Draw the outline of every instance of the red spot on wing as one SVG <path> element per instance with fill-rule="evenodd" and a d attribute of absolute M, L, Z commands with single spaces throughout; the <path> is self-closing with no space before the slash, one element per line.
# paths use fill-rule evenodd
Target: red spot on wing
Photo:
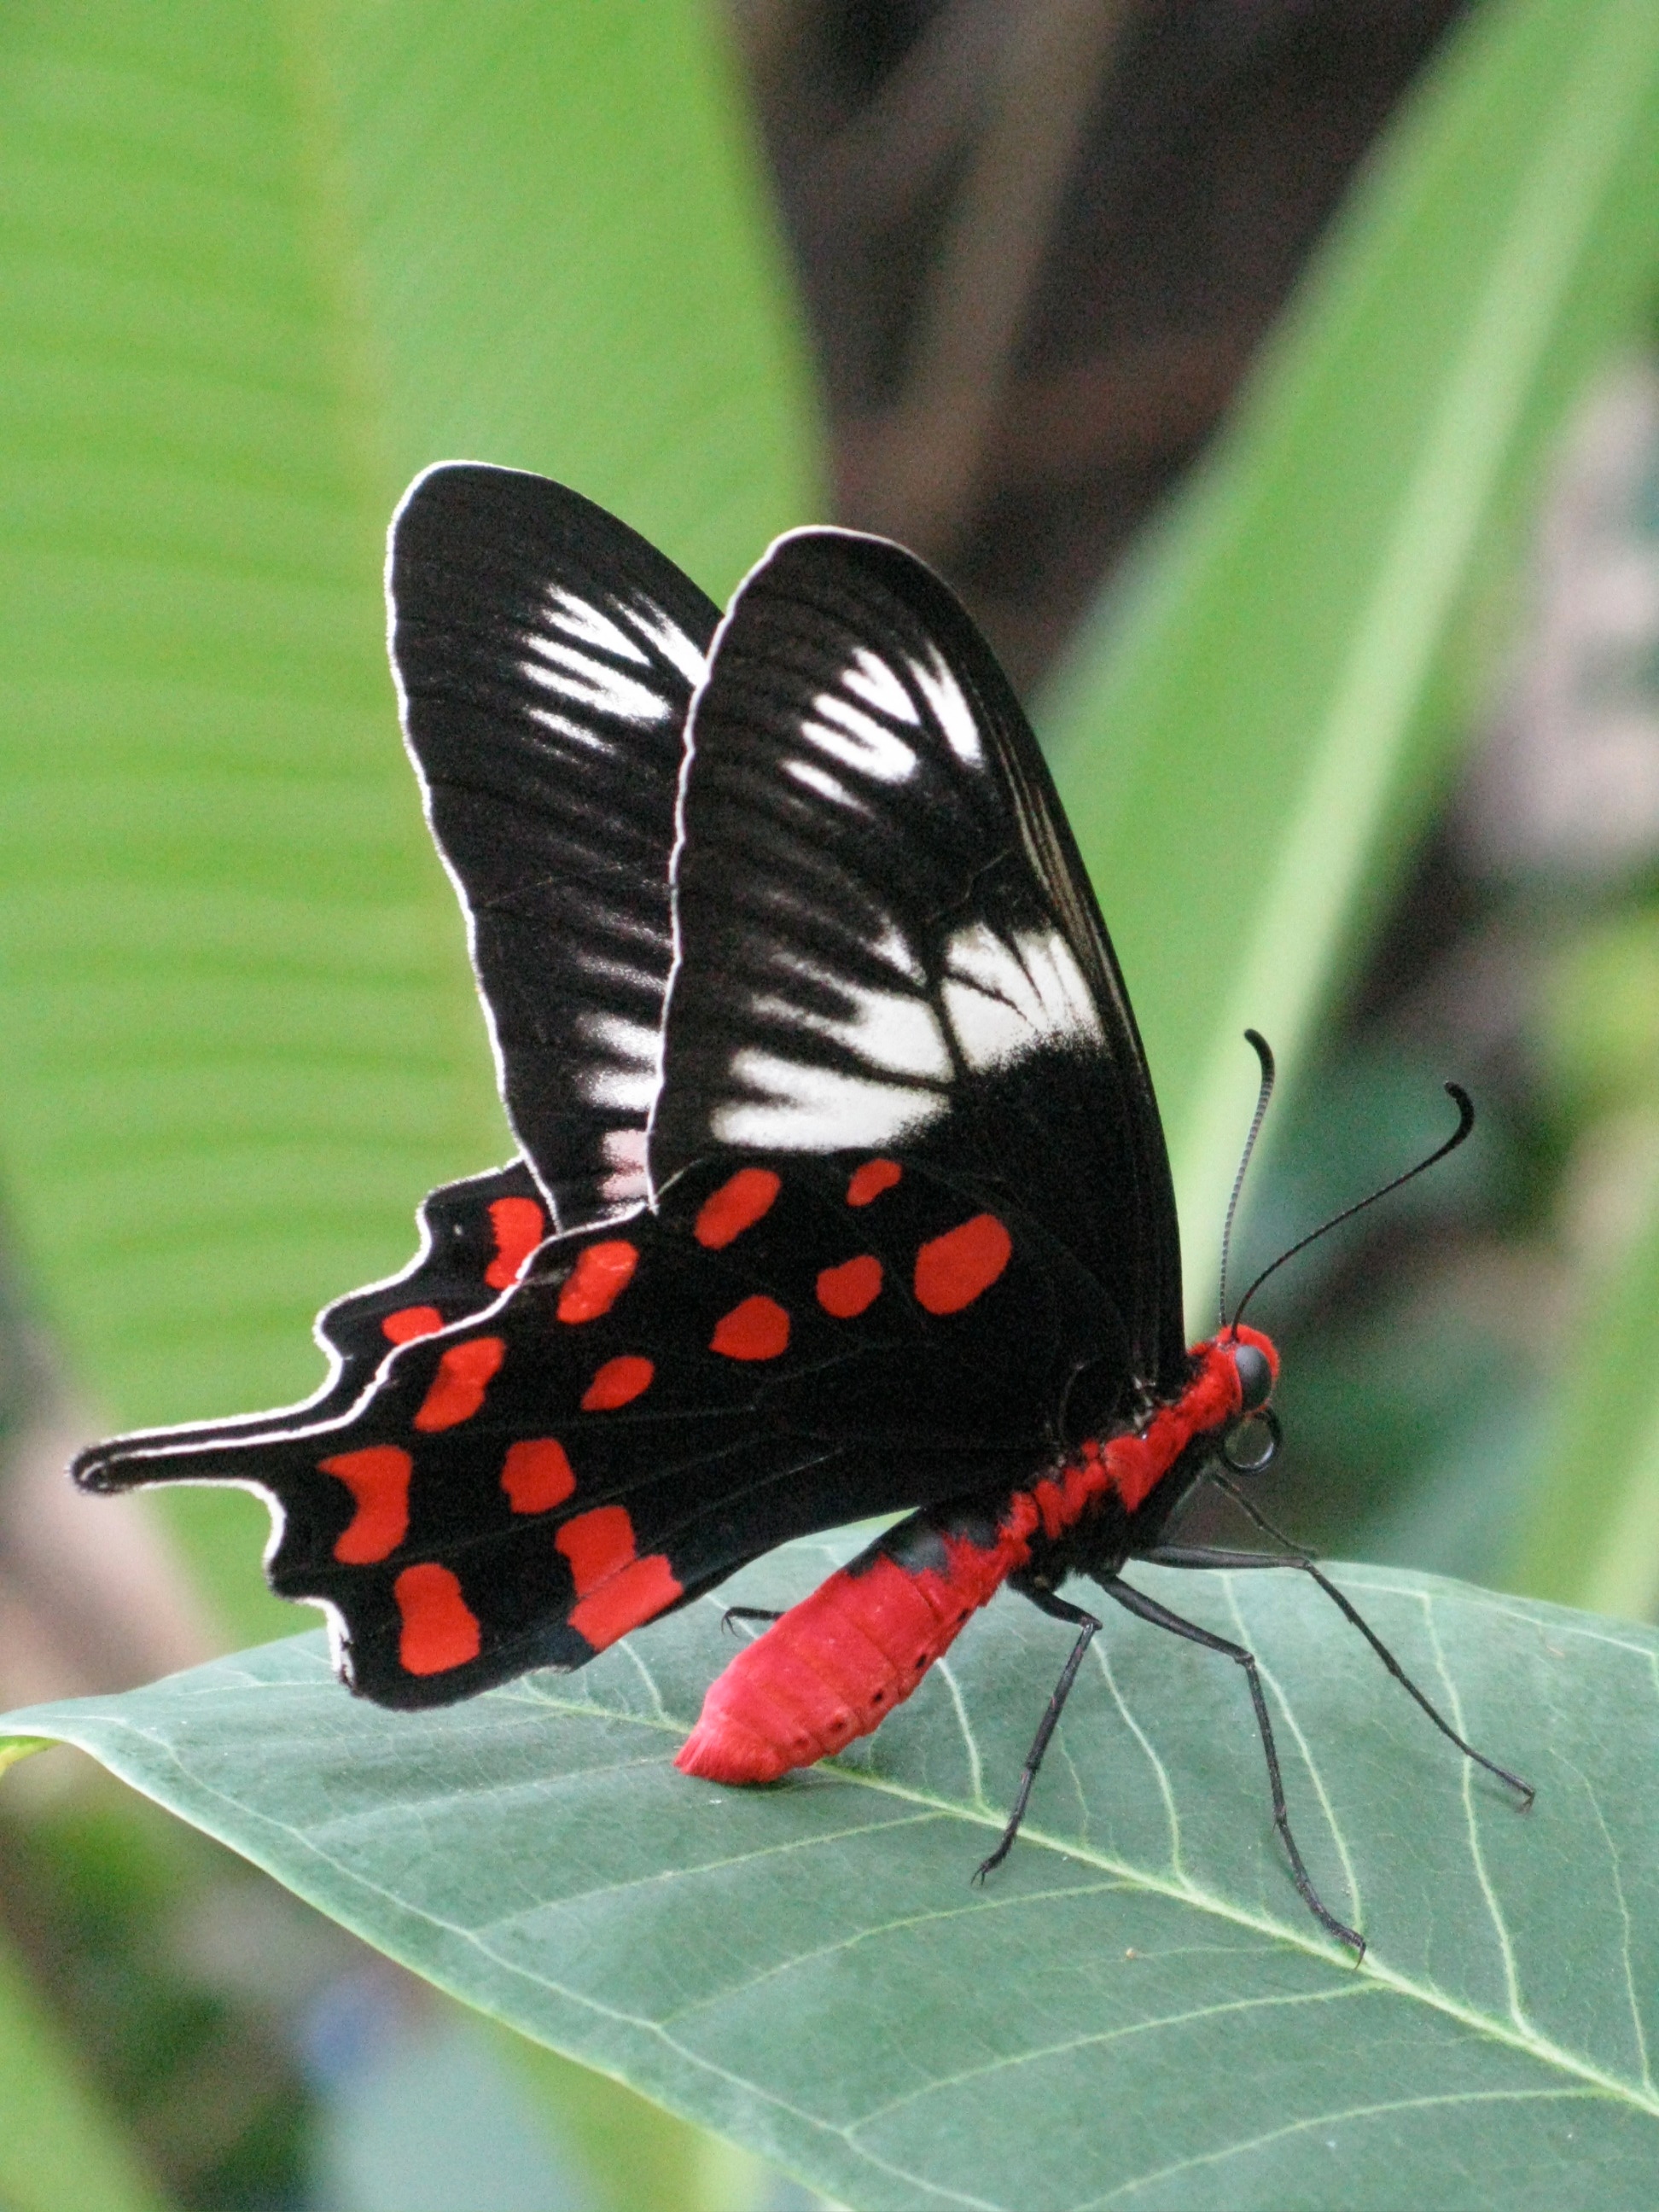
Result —
<path fill-rule="evenodd" d="M 390 1342 L 398 1345 L 434 1333 L 445 1325 L 442 1313 L 428 1304 L 400 1309 L 385 1316 L 381 1323 L 382 1333 Z"/>
<path fill-rule="evenodd" d="M 757 1294 L 745 1299 L 720 1319 L 711 1340 L 710 1350 L 735 1360 L 764 1360 L 778 1357 L 788 1347 L 791 1319 L 784 1308 L 769 1297 Z"/>
<path fill-rule="evenodd" d="M 823 1310 L 838 1318 L 852 1318 L 864 1312 L 879 1295 L 884 1279 L 880 1261 L 874 1255 L 861 1255 L 821 1272 L 817 1279 L 817 1297 Z"/>
<path fill-rule="evenodd" d="M 495 1256 L 484 1271 L 484 1282 L 493 1288 L 502 1291 L 513 1286 L 529 1256 L 543 1239 L 545 1232 L 544 1211 L 535 1200 L 521 1197 L 506 1197 L 491 1202 L 489 1210 L 495 1247 Z"/>
<path fill-rule="evenodd" d="M 866 1206 L 883 1193 L 898 1183 L 902 1178 L 902 1170 L 898 1163 L 884 1158 L 877 1158 L 867 1162 L 854 1171 L 848 1186 L 847 1202 L 853 1206 Z"/>
<path fill-rule="evenodd" d="M 501 1486 L 515 1513 L 531 1514 L 546 1511 L 568 1498 L 576 1488 L 576 1480 L 565 1449 L 556 1438 L 525 1439 L 513 1444 L 507 1453 L 501 1478 Z"/>
<path fill-rule="evenodd" d="M 914 1281 L 916 1300 L 929 1312 L 942 1315 L 963 1310 L 1000 1278 L 1012 1255 L 1012 1241 L 1004 1224 L 994 1215 L 982 1213 L 920 1247 L 915 1263 Z"/>
<path fill-rule="evenodd" d="M 558 1321 L 574 1325 L 600 1317 L 609 1311 L 632 1279 L 639 1257 L 637 1248 L 627 1240 L 604 1241 L 586 1247 L 580 1254 L 573 1273 L 562 1289 L 556 1309 Z"/>
<path fill-rule="evenodd" d="M 450 1345 L 443 1352 L 435 1374 L 412 1424 L 416 1430 L 427 1433 L 446 1430 L 471 1419 L 483 1405 L 487 1386 L 500 1368 L 505 1355 L 505 1340 L 495 1336 L 484 1336 Z"/>
<path fill-rule="evenodd" d="M 392 1591 L 401 1617 L 400 1661 L 406 1672 L 418 1676 L 441 1673 L 477 1658 L 482 1645 L 479 1623 L 464 1599 L 458 1577 L 442 1565 L 429 1563 L 410 1566 L 398 1576 Z"/>
<path fill-rule="evenodd" d="M 410 1485 L 414 1464 L 409 1451 L 398 1447 L 386 1445 L 367 1448 L 319 1462 L 319 1471 L 343 1482 L 352 1493 L 356 1510 L 352 1522 L 336 1541 L 333 1556 L 342 1564 L 365 1565 L 386 1559 L 403 1540 L 408 1528 Z"/>
<path fill-rule="evenodd" d="M 599 1650 L 669 1607 L 682 1594 L 682 1587 L 663 1554 L 649 1554 L 633 1562 L 572 1608 L 569 1623 Z"/>
<path fill-rule="evenodd" d="M 699 1211 L 693 1234 L 706 1249 L 718 1249 L 728 1245 L 769 1210 L 781 1189 L 781 1177 L 773 1170 L 751 1167 L 739 1170 L 706 1199 Z"/>
<path fill-rule="evenodd" d="M 627 1509 L 614 1505 L 593 1509 L 565 1522 L 556 1537 L 556 1547 L 569 1561 L 579 1600 L 569 1614 L 571 1625 L 599 1650 L 672 1604 L 683 1589 L 661 1553 L 636 1559 L 635 1531 Z"/>
<path fill-rule="evenodd" d="M 560 1528 L 555 1539 L 556 1548 L 569 1561 L 578 1597 L 583 1596 L 635 1559 L 635 1540 L 631 1518 L 625 1507 L 608 1504 L 574 1516 Z"/>
<path fill-rule="evenodd" d="M 607 1361 L 596 1371 L 580 1402 L 583 1411 L 611 1410 L 629 1403 L 649 1388 L 654 1375 L 653 1364 L 649 1358 L 635 1355 L 623 1355 Z"/>

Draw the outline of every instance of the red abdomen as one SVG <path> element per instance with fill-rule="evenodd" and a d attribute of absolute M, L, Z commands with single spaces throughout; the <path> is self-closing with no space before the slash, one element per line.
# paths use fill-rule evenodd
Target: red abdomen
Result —
<path fill-rule="evenodd" d="M 1196 1434 L 1224 1429 L 1240 1410 L 1241 1391 L 1231 1345 L 1237 1338 L 1262 1348 L 1277 1372 L 1277 1353 L 1260 1333 L 1242 1328 L 1196 1349 L 1192 1378 L 1177 1401 L 1161 1406 L 1140 1430 L 1082 1446 L 1072 1461 L 1011 1497 L 987 1542 L 933 1529 L 927 1565 L 888 1550 L 895 1531 L 783 1615 L 729 1665 L 708 1692 L 700 1719 L 676 1759 L 682 1771 L 727 1784 L 766 1783 L 836 1752 L 877 1728 L 892 1708 L 910 1696 L 976 1610 L 1030 1558 L 1033 1538 L 1054 1540 L 1079 1523 L 1109 1491 L 1133 1514 Z"/>
<path fill-rule="evenodd" d="M 878 1727 L 888 1712 L 910 1695 L 978 1607 L 985 1603 L 1024 1555 L 1025 1545 L 1000 1539 L 988 1548 L 947 1538 L 945 1566 L 914 1571 L 878 1549 L 833 1576 L 734 1658 L 708 1692 L 701 1717 L 675 1762 L 685 1772 L 728 1784 L 771 1782 L 794 1767 L 811 1764 Z"/>

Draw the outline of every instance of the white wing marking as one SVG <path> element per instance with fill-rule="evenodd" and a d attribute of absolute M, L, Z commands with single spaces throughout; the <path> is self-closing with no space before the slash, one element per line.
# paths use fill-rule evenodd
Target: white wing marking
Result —
<path fill-rule="evenodd" d="M 868 647 L 860 647 L 840 679 L 843 689 L 885 715 L 919 727 L 921 720 L 914 702 L 891 666 Z"/>
<path fill-rule="evenodd" d="M 731 1072 L 734 1085 L 757 1095 L 720 1106 L 711 1119 L 716 1141 L 755 1150 L 817 1152 L 895 1143 L 915 1134 L 944 1111 L 943 1097 L 910 1088 L 800 1064 L 751 1047 L 735 1055 Z"/>
<path fill-rule="evenodd" d="M 1011 942 L 1000 937 L 981 921 L 955 933 L 946 949 L 941 996 L 963 1058 L 977 1072 L 1011 1065 L 1044 1046 L 1084 1035 L 1097 1040 L 1102 1034 L 1097 1008 L 1070 947 L 1056 931 L 1018 933 Z"/>
<path fill-rule="evenodd" d="M 819 719 L 805 720 L 801 735 L 809 743 L 843 765 L 884 782 L 896 783 L 908 780 L 917 770 L 917 757 L 912 747 L 870 714 L 835 693 L 825 690 L 813 700 L 811 714 Z"/>
<path fill-rule="evenodd" d="M 976 718 L 971 705 L 937 647 L 930 644 L 928 650 L 931 666 L 913 659 L 909 665 L 911 676 L 927 702 L 952 750 L 965 765 L 980 769 L 985 762 Z"/>
<path fill-rule="evenodd" d="M 648 665 L 648 656 L 629 633 L 592 602 L 562 586 L 549 590 L 546 602 L 553 622 L 559 629 L 590 647 Z"/>

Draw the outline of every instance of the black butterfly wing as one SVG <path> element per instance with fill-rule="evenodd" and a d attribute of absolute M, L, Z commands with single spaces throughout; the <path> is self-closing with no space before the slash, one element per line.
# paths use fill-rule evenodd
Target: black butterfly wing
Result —
<path fill-rule="evenodd" d="M 1167 1390 L 1186 1373 L 1176 1219 L 1166 1152 L 1149 1073 L 1116 960 L 1044 763 L 1018 703 L 976 629 L 939 579 L 896 545 L 840 532 L 814 529 L 781 538 L 743 586 L 719 635 L 709 676 L 695 704 L 673 882 L 678 954 L 664 1030 L 664 1076 L 650 1139 L 656 1184 L 716 1146 L 802 1154 L 862 1145 L 932 1163 L 1016 1204 L 1085 1267 L 1123 1321 L 1129 1378 Z"/>
<path fill-rule="evenodd" d="M 266 1565 L 275 1589 L 328 1608 L 346 1678 L 364 1694 L 400 1707 L 450 1702 L 535 1665 L 572 1666 L 777 1543 L 808 1529 L 981 1490 L 997 1497 L 1054 1449 L 1042 1408 L 1060 1398 L 1085 1342 L 1113 1364 L 1121 1356 L 1092 1285 L 1038 1226 L 1011 1207 L 993 1222 L 975 1193 L 928 1170 L 854 1154 L 758 1166 L 751 1158 L 712 1158 L 679 1178 L 661 1205 L 545 1245 L 519 1285 L 484 1313 L 392 1352 L 358 1403 L 331 1419 L 129 1440 L 125 1479 L 245 1481 L 270 1498 L 279 1534 Z"/>
<path fill-rule="evenodd" d="M 100 1487 L 172 1479 L 247 1481 L 275 1505 L 274 1586 L 327 1606 L 354 1685 L 390 1705 L 444 1703 L 538 1663 L 571 1665 L 783 1539 L 863 1515 L 1008 1490 L 1122 1404 L 1133 1382 L 1167 1383 L 1184 1363 L 1172 1197 L 1152 1090 L 1111 951 L 1032 738 L 986 647 L 942 586 L 895 548 L 829 532 L 782 540 L 735 601 L 696 711 L 674 870 L 675 958 L 650 1150 L 653 1206 L 618 1212 L 637 1154 L 644 1054 L 628 1059 L 610 1022 L 658 1003 L 617 944 L 647 941 L 652 846 L 617 763 L 655 717 L 598 739 L 611 783 L 558 814 L 561 775 L 579 790 L 586 742 L 569 730 L 557 773 L 512 719 L 525 683 L 526 607 L 471 554 L 452 577 L 416 558 L 418 485 L 394 534 L 394 590 L 406 687 L 424 649 L 399 562 L 430 595 L 428 681 L 409 693 L 410 738 L 474 917 L 475 947 L 520 1124 L 545 1188 L 591 1226 L 544 1245 L 526 1277 L 485 1310 L 386 1353 L 362 1391 L 269 1420 L 130 1439 L 89 1456 L 82 1477 Z M 368 1354 L 387 1318 L 367 1292 L 333 1309 L 332 1335 Z M 559 866 L 538 868 L 527 822 L 547 822 Z M 557 1109 L 538 1121 L 537 1066 Z"/>
<path fill-rule="evenodd" d="M 464 463 L 431 469 L 411 486 L 392 524 L 387 574 L 392 646 L 409 749 L 423 787 L 430 825 L 467 911 L 472 956 L 490 1020 L 506 1110 L 562 1229 L 602 1218 L 643 1194 L 643 1135 L 658 1074 L 658 1034 L 672 949 L 667 872 L 687 712 L 719 611 L 674 565 L 625 526 L 574 492 L 534 475 Z"/>
<path fill-rule="evenodd" d="M 308 1399 L 287 1409 L 143 1432 L 91 1446 L 76 1457 L 72 1472 L 84 1488 L 112 1492 L 165 1477 L 182 1465 L 176 1455 L 228 1437 L 266 1437 L 332 1420 L 354 1405 L 396 1346 L 435 1332 L 493 1304 L 517 1279 L 532 1254 L 551 1232 L 545 1197 L 521 1159 L 501 1169 L 440 1187 L 428 1194 L 418 1210 L 419 1247 L 415 1257 L 399 1274 L 349 1293 L 322 1310 L 313 1328 L 317 1340 L 329 1358 L 329 1376 Z M 160 1439 L 174 1456 L 159 1462 L 150 1455 Z"/>

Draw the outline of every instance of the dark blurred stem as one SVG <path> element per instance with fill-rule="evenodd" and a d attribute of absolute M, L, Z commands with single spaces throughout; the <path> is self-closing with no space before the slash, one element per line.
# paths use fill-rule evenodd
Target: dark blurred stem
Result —
<path fill-rule="evenodd" d="M 870 479 L 873 509 L 860 519 L 936 558 L 949 558 L 969 521 L 1031 293 L 1042 270 L 1059 204 L 1131 9 L 1130 0 L 1043 0 L 1012 16 L 989 92 L 986 124 L 950 216 L 917 319 L 910 375 L 884 433 L 887 453 Z"/>

